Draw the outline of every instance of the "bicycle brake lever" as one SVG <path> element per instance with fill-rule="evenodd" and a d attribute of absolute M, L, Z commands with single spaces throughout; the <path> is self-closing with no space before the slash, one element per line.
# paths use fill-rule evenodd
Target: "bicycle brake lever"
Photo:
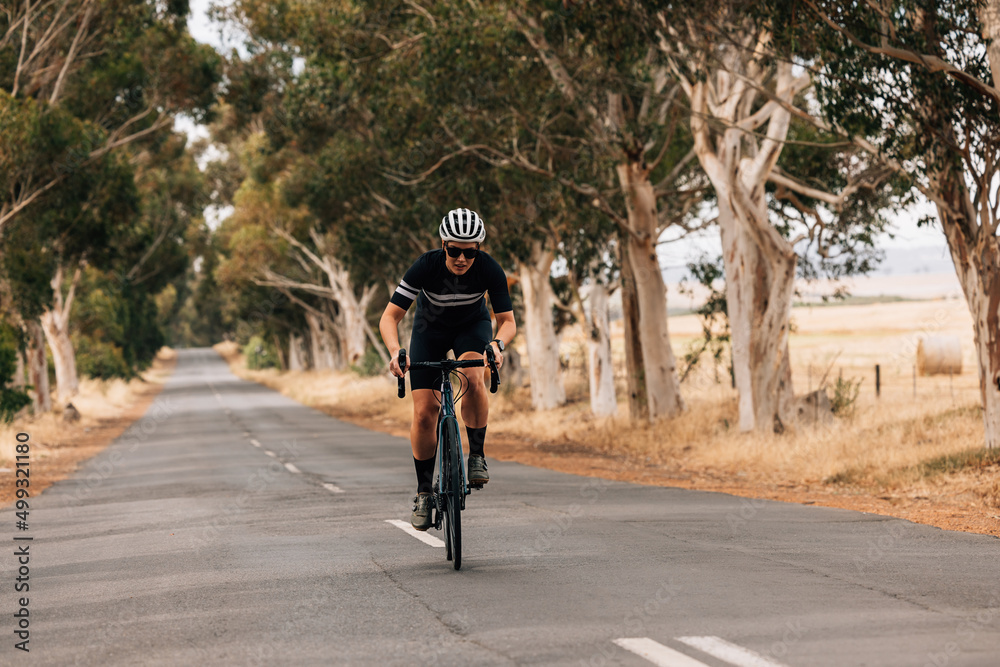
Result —
<path fill-rule="evenodd" d="M 490 369 L 491 381 L 490 392 L 495 394 L 497 391 L 500 384 L 500 379 L 498 369 L 497 370 L 495 355 L 491 345 L 486 348 L 487 363 Z"/>
<path fill-rule="evenodd" d="M 405 386 L 406 353 L 405 349 L 400 349 L 398 355 L 400 371 L 404 374 L 398 378 L 398 398 L 404 398 L 406 389 Z"/>

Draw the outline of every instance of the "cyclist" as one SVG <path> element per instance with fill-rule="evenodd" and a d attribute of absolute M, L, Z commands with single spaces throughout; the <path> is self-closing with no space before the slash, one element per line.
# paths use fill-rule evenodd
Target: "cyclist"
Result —
<path fill-rule="evenodd" d="M 387 305 L 379 324 L 380 333 L 391 355 L 390 370 L 395 377 L 403 377 L 407 369 L 399 367 L 398 326 L 412 302 L 417 302 L 407 363 L 411 361 L 440 361 L 450 348 L 458 359 L 483 359 L 486 347 L 492 345 L 498 367 L 503 365 L 503 350 L 515 336 L 516 328 L 505 272 L 492 257 L 479 249 L 486 236 L 484 221 L 473 211 L 460 207 L 445 215 L 439 227 L 442 247 L 422 254 L 406 272 Z M 437 442 L 436 429 L 440 395 L 437 389 L 441 374 L 432 369 L 413 369 L 410 380 L 414 412 L 411 428 L 411 444 L 417 480 L 411 523 L 415 529 L 425 531 L 431 526 L 432 482 Z M 465 378 L 460 377 L 461 415 L 467 430 L 469 447 L 468 478 L 471 485 L 483 485 L 489 481 L 484 447 L 489 407 L 484 368 L 464 369 Z M 487 292 L 496 317 L 497 331 L 494 337 L 485 298 Z"/>

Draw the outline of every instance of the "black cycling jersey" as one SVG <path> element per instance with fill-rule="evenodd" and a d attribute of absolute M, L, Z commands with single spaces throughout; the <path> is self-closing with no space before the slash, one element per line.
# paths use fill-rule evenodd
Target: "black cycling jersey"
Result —
<path fill-rule="evenodd" d="M 406 310 L 413 301 L 417 301 L 416 319 L 428 324 L 458 326 L 489 317 L 484 297 L 488 292 L 494 312 L 498 313 L 512 311 L 512 306 L 503 269 L 490 255 L 481 251 L 465 274 L 458 277 L 446 268 L 446 253 L 444 249 L 436 249 L 421 255 L 407 271 L 391 298 L 391 302 Z"/>

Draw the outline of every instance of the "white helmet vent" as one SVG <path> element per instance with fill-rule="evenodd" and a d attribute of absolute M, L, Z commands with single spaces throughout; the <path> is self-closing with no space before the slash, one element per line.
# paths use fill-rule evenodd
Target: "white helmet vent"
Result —
<path fill-rule="evenodd" d="M 484 222 L 475 211 L 464 208 L 459 208 L 448 212 L 442 220 L 439 231 L 442 240 L 448 241 L 481 243 L 485 238 L 486 234 Z"/>

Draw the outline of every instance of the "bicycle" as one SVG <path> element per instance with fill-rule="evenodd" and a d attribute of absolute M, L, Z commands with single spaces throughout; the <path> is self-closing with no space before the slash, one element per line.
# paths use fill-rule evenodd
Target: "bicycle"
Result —
<path fill-rule="evenodd" d="M 461 440 L 454 405 L 455 399 L 450 379 L 451 372 L 461 373 L 460 369 L 489 365 L 491 377 L 490 392 L 496 393 L 500 383 L 499 375 L 492 347 L 487 347 L 485 360 L 443 360 L 439 362 L 412 362 L 409 369 L 420 368 L 437 369 L 441 371 L 440 407 L 438 419 L 438 478 L 434 485 L 433 492 L 435 515 L 433 526 L 439 531 L 444 523 L 446 559 L 453 562 L 455 571 L 461 568 L 461 511 L 465 509 L 465 499 L 472 489 L 481 489 L 482 485 L 470 486 L 466 482 Z M 398 382 L 398 397 L 402 399 L 405 395 L 405 377 L 399 377 Z M 399 364 L 401 369 L 406 369 L 406 353 L 402 348 L 399 352 Z"/>

